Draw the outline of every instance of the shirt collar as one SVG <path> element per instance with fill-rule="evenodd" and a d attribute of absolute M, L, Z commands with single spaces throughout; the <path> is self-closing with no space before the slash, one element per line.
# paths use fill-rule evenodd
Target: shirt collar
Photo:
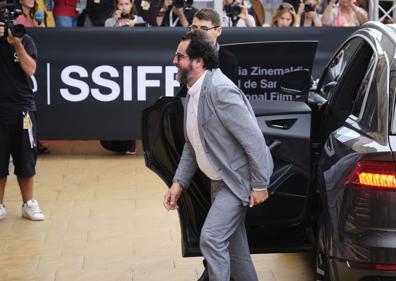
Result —
<path fill-rule="evenodd" d="M 207 70 L 205 70 L 205 71 L 195 83 L 188 89 L 188 94 L 191 96 L 195 96 L 200 94 L 202 86 L 205 76 L 207 72 Z"/>

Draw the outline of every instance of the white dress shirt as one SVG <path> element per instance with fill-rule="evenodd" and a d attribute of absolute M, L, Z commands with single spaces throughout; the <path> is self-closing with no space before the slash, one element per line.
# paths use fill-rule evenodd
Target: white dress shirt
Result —
<path fill-rule="evenodd" d="M 195 152 L 196 158 L 197 163 L 202 172 L 212 180 L 220 180 L 221 178 L 215 170 L 209 160 L 203 148 L 198 128 L 198 124 L 197 115 L 199 100 L 202 86 L 207 71 L 205 71 L 197 81 L 188 89 L 188 93 L 190 97 L 187 107 L 187 115 L 186 126 L 187 136 Z"/>

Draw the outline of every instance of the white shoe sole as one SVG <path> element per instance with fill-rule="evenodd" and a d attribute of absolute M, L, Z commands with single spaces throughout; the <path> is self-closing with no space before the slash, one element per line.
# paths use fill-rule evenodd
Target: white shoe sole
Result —
<path fill-rule="evenodd" d="M 37 221 L 41 221 L 45 220 L 45 217 L 41 218 L 36 218 L 30 217 L 27 213 L 26 215 L 23 211 L 22 216 L 22 217 L 28 219 L 28 220 Z"/>

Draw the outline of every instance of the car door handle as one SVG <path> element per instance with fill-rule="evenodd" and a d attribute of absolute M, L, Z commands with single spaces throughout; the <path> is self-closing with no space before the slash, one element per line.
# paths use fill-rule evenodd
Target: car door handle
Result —
<path fill-rule="evenodd" d="M 325 144 L 324 149 L 326 153 L 329 157 L 332 157 L 335 153 L 332 140 L 331 135 L 327 140 Z"/>
<path fill-rule="evenodd" d="M 267 126 L 271 128 L 280 129 L 287 129 L 291 128 L 296 121 L 298 119 L 279 119 L 275 120 L 272 120 L 266 121 Z"/>
<path fill-rule="evenodd" d="M 270 144 L 268 148 L 269 148 L 270 152 L 272 152 L 281 145 L 282 142 L 279 140 L 273 140 L 271 144 Z"/>

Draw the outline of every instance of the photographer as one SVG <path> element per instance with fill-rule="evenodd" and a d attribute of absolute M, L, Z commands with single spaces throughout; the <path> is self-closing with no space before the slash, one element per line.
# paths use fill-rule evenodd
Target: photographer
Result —
<path fill-rule="evenodd" d="M 319 1 L 315 0 L 307 0 L 304 2 L 300 3 L 297 13 L 297 25 L 307 27 L 315 26 L 316 27 L 322 27 L 321 17 L 322 16 L 318 14 L 318 9 L 320 5 Z"/>
<path fill-rule="evenodd" d="M 193 1 L 191 0 L 163 0 L 162 7 L 157 15 L 156 20 L 158 26 L 181 27 L 188 27 L 192 22 L 193 17 L 197 10 L 196 8 L 192 7 Z"/>
<path fill-rule="evenodd" d="M 337 4 L 337 0 L 330 0 L 328 5 L 324 11 L 323 15 L 322 20 L 323 25 L 327 26 L 344 27 L 355 26 L 359 26 L 365 23 L 368 19 L 368 14 L 364 9 L 359 7 L 355 4 L 355 0 L 341 0 Z"/>
<path fill-rule="evenodd" d="M 140 25 L 144 25 L 144 21 L 141 17 L 136 15 L 134 7 L 134 3 L 133 0 L 116 0 L 115 3 L 115 11 L 113 15 L 113 17 L 109 18 L 105 21 L 105 27 L 124 27 L 122 26 L 130 27 L 134 27 L 136 23 L 137 24 Z"/>
<path fill-rule="evenodd" d="M 244 0 L 224 0 L 223 2 L 224 8 L 223 6 L 222 27 L 254 27 L 256 26 L 254 17 L 248 13 L 248 9 L 244 4 Z"/>
<path fill-rule="evenodd" d="M 3 204 L 6 180 L 9 173 L 8 168 L 10 155 L 12 155 L 15 168 L 14 172 L 17 177 L 23 199 L 22 212 L 22 217 L 32 220 L 44 220 L 44 216 L 38 205 L 37 201 L 33 199 L 33 180 L 35 173 L 35 169 L 37 153 L 36 149 L 36 125 L 35 114 L 36 108 L 34 100 L 34 95 L 30 83 L 30 77 L 35 73 L 36 69 L 37 49 L 31 37 L 20 32 L 23 27 L 19 26 L 12 27 L 13 22 L 10 18 L 6 9 L 0 9 L 0 83 L 1 87 L 0 96 L 0 219 L 4 219 L 6 214 L 5 207 Z M 17 34 L 20 38 L 16 37 Z"/>

